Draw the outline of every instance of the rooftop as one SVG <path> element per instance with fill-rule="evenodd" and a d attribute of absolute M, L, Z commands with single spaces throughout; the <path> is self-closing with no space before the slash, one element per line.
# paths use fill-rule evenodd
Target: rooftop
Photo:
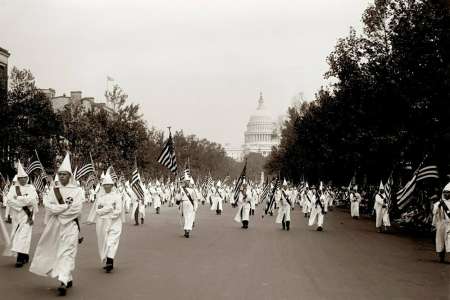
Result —
<path fill-rule="evenodd" d="M 0 53 L 6 56 L 7 57 L 11 56 L 10 55 L 10 53 L 5 49 L 0 47 Z"/>

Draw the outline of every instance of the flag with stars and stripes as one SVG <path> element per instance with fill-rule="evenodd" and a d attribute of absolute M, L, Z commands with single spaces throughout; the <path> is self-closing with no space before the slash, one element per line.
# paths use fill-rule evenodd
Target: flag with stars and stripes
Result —
<path fill-rule="evenodd" d="M 174 146 L 172 138 L 171 133 L 169 133 L 169 137 L 158 159 L 158 162 L 164 166 L 166 166 L 172 173 L 176 174 L 177 169 L 176 154 L 175 156 Z"/>
<path fill-rule="evenodd" d="M 246 175 L 247 160 L 246 160 L 242 171 L 237 181 L 233 191 L 234 197 L 233 197 L 236 204 L 239 199 L 239 193 L 242 185 L 245 179 Z"/>
<path fill-rule="evenodd" d="M 406 185 L 401 189 L 397 193 L 397 205 L 400 210 L 404 209 L 410 202 L 412 199 L 412 195 L 415 189 L 418 182 L 428 179 L 439 179 L 439 174 L 437 166 L 432 164 L 423 166 L 423 161 L 418 168 L 414 173 L 410 181 L 408 181 Z"/>
<path fill-rule="evenodd" d="M 44 171 L 44 168 L 42 164 L 39 159 L 36 158 L 36 159 L 31 162 L 28 166 L 26 170 L 26 173 L 29 175 L 33 173 L 33 172 L 37 170 L 41 170 Z"/>
<path fill-rule="evenodd" d="M 387 203 L 388 208 L 389 207 L 391 207 L 392 200 L 392 196 L 393 178 L 393 174 L 391 173 L 385 185 L 385 191 Z"/>
<path fill-rule="evenodd" d="M 85 176 L 94 173 L 94 167 L 91 160 L 86 160 L 82 166 L 77 170 L 75 177 L 76 180 L 79 180 L 83 178 Z"/>
<path fill-rule="evenodd" d="M 97 178 L 94 173 L 91 173 L 88 177 L 86 181 L 86 189 L 89 190 L 94 187 L 95 183 L 96 185 Z"/>
<path fill-rule="evenodd" d="M 115 182 L 117 182 L 119 178 L 118 177 L 118 176 L 113 167 L 114 166 L 110 166 L 107 170 L 107 173 L 109 173 L 111 177 L 111 179 Z"/>
<path fill-rule="evenodd" d="M 265 183 L 263 190 L 261 194 L 260 202 L 264 201 L 269 194 L 270 189 L 270 185 L 267 177 Z"/>
<path fill-rule="evenodd" d="M 43 192 L 45 191 L 46 182 L 47 180 L 47 174 L 46 176 L 45 172 L 41 172 L 36 178 L 34 181 L 34 185 L 36 189 L 37 190 L 42 193 Z"/>
<path fill-rule="evenodd" d="M 140 176 L 137 167 L 134 172 L 132 174 L 131 187 L 133 191 L 139 200 L 143 200 L 144 198 L 144 191 L 142 187 Z"/>

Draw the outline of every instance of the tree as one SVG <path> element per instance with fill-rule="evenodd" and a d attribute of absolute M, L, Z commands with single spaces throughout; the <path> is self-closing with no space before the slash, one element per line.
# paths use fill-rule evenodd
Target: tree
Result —
<path fill-rule="evenodd" d="M 52 162 L 57 150 L 57 139 L 62 133 L 62 127 L 60 121 L 53 111 L 50 101 L 35 87 L 35 80 L 32 74 L 29 70 L 20 70 L 14 67 L 11 72 L 7 101 L 0 117 L 2 119 L 3 129 L 0 134 L 0 148 L 2 152 L 2 168 L 11 176 L 14 172 L 11 167 L 16 159 L 20 159 L 27 164 L 29 159 L 37 150 L 44 166 L 49 167 L 53 165 Z"/>
<path fill-rule="evenodd" d="M 355 173 L 360 182 L 367 180 L 373 184 L 386 177 L 394 169 L 401 173 L 405 164 L 417 164 L 426 153 L 431 153 L 438 162 L 444 172 L 448 172 L 448 163 L 450 156 L 447 150 L 450 145 L 450 111 L 448 101 L 450 94 L 450 16 L 448 6 L 443 1 L 407 0 L 378 0 L 367 8 L 363 15 L 363 33 L 358 35 L 352 27 L 348 36 L 339 40 L 334 50 L 327 58 L 329 69 L 325 77 L 334 81 L 329 89 L 321 88 L 312 102 L 301 109 L 294 107 L 289 109 L 289 117 L 284 125 L 280 146 L 274 150 L 266 167 L 269 172 L 280 172 L 295 181 L 300 181 L 304 176 L 311 181 L 331 180 L 339 184 L 346 184 Z"/>

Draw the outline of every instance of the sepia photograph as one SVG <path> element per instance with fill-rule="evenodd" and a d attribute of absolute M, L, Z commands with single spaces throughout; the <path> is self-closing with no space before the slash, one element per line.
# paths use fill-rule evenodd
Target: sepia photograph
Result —
<path fill-rule="evenodd" d="M 450 0 L 0 0 L 0 300 L 44 300 L 62 298 L 78 300 L 310 300 L 450 299 Z"/>

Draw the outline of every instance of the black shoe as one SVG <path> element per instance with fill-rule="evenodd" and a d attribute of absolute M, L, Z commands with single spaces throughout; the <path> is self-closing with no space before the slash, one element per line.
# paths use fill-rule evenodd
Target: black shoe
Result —
<path fill-rule="evenodd" d="M 282 230 L 286 230 L 286 225 L 284 221 L 282 223 Z"/>
<path fill-rule="evenodd" d="M 104 268 L 106 272 L 106 273 L 110 273 L 113 269 L 113 265 L 108 265 Z"/>
<path fill-rule="evenodd" d="M 12 222 L 12 220 L 9 214 L 7 218 L 5 221 L 6 223 L 11 224 Z"/>
<path fill-rule="evenodd" d="M 144 218 L 141 218 L 141 224 L 144 224 Z"/>
<path fill-rule="evenodd" d="M 317 231 L 323 231 L 323 229 L 320 225 L 317 229 Z"/>
<path fill-rule="evenodd" d="M 22 268 L 24 264 L 22 263 L 24 262 L 16 262 L 15 267 L 16 268 Z"/>
<path fill-rule="evenodd" d="M 290 229 L 290 221 L 286 221 L 286 230 L 289 231 Z"/>
<path fill-rule="evenodd" d="M 113 260 L 112 258 L 108 258 L 107 256 L 106 265 L 104 268 L 106 272 L 106 273 L 110 273 L 113 269 Z"/>
<path fill-rule="evenodd" d="M 67 288 L 72 288 L 73 286 L 73 281 L 69 281 L 67 284 Z"/>
<path fill-rule="evenodd" d="M 139 223 L 137 222 L 136 221 L 134 225 L 136 226 L 139 226 Z"/>
<path fill-rule="evenodd" d="M 189 231 L 187 230 L 185 230 L 185 235 L 184 233 L 185 238 L 189 238 Z"/>
<path fill-rule="evenodd" d="M 445 263 L 445 250 L 443 251 L 438 253 L 440 263 Z"/>
<path fill-rule="evenodd" d="M 57 291 L 58 289 L 58 295 L 61 296 L 66 296 L 67 290 L 66 291 L 66 287 L 62 282 L 60 287 L 58 287 Z"/>

